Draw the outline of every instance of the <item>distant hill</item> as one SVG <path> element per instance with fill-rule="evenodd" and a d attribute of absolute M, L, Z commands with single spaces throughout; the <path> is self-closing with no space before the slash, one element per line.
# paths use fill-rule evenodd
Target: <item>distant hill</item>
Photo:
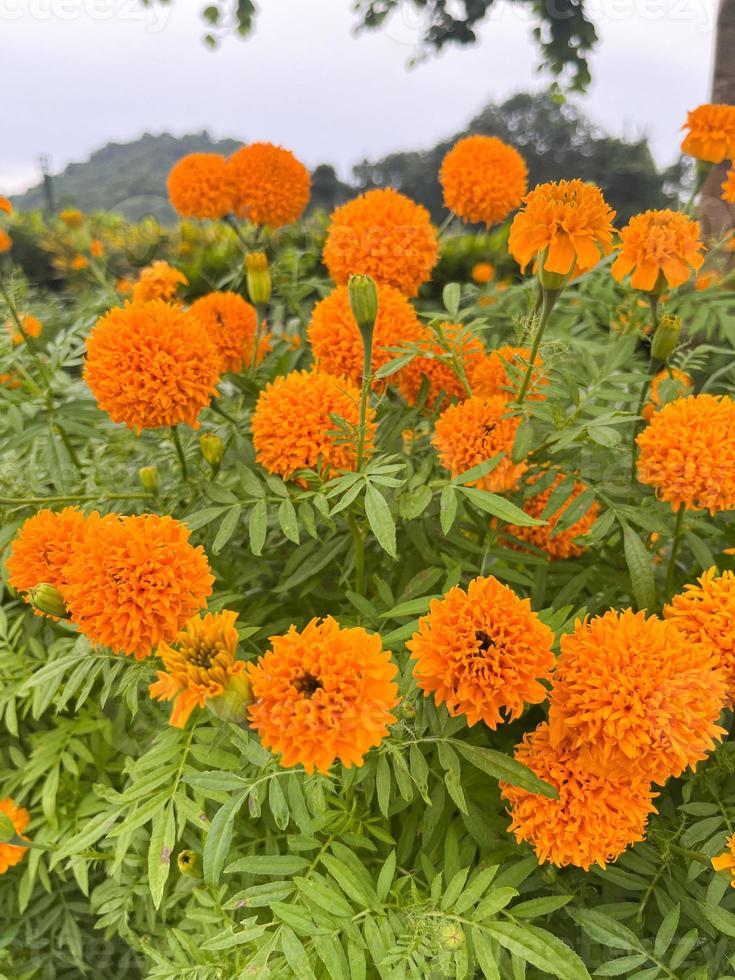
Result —
<path fill-rule="evenodd" d="M 60 174 L 53 177 L 53 186 L 57 207 L 72 204 L 86 212 L 101 210 L 115 211 L 132 220 L 153 213 L 161 221 L 173 219 L 174 215 L 167 201 L 166 178 L 173 164 L 184 155 L 194 152 L 217 152 L 229 155 L 242 145 L 242 141 L 227 139 L 216 141 L 204 132 L 178 137 L 165 133 L 155 136 L 147 133 L 132 143 L 110 143 L 94 153 L 83 163 L 72 163 Z M 12 199 L 14 205 L 21 210 L 43 209 L 46 205 L 43 184 L 39 183 L 27 192 Z"/>

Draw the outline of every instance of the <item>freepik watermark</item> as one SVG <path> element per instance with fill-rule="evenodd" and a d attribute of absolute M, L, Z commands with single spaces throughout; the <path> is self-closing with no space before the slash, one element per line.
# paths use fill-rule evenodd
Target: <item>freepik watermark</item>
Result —
<path fill-rule="evenodd" d="M 149 32 L 154 33 L 162 31 L 166 26 L 173 9 L 172 5 L 161 2 L 143 3 L 139 0 L 0 0 L 0 22 L 12 22 L 26 19 L 39 22 L 72 22 L 84 19 L 95 22 L 113 21 L 118 22 L 136 22 L 144 24 Z"/>

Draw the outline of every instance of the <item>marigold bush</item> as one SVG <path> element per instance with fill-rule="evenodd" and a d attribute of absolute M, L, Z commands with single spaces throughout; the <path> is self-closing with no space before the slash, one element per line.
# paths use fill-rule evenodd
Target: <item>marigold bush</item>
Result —
<path fill-rule="evenodd" d="M 730 232 L 709 240 L 667 186 L 644 213 L 614 224 L 620 182 L 605 181 L 606 194 L 572 174 L 525 191 L 525 165 L 491 137 L 470 138 L 449 151 L 441 174 L 448 203 L 463 218 L 498 224 L 479 233 L 450 218 L 436 231 L 426 210 L 390 187 L 371 190 L 325 214 L 323 181 L 307 214 L 309 174 L 290 152 L 255 142 L 232 157 L 187 158 L 173 169 L 170 198 L 188 219 L 164 227 L 91 210 L 50 216 L 9 209 L 1 199 L 0 307 L 0 976 L 13 980 L 232 978 L 570 978 L 605 975 L 692 980 L 730 976 L 735 931 L 735 712 L 735 426 Z M 706 107 L 690 116 L 686 152 L 730 159 L 728 107 Z"/>

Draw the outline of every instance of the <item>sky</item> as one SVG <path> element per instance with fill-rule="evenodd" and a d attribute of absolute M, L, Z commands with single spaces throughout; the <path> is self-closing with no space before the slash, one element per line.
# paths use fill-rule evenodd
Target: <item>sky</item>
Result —
<path fill-rule="evenodd" d="M 330 161 L 345 178 L 355 163 L 397 150 L 422 149 L 464 127 L 487 102 L 501 100 L 516 92 L 546 88 L 550 79 L 536 72 L 539 54 L 530 34 L 532 25 L 523 6 L 499 0 L 474 47 L 454 47 L 409 69 L 421 28 L 408 4 L 379 31 L 355 34 L 350 0 L 260 0 L 255 34 L 245 40 L 229 36 L 214 53 L 203 45 L 202 0 L 177 0 L 170 6 L 145 7 L 137 0 L 0 0 L 0 193 L 15 193 L 38 181 L 38 156 L 46 154 L 55 173 L 112 140 L 126 142 L 145 132 L 183 134 L 207 129 L 214 137 L 273 141 L 290 148 L 310 167 Z M 717 0 L 586 0 L 601 40 L 591 60 L 593 83 L 580 103 L 592 119 L 613 134 L 630 138 L 648 136 L 656 159 L 664 166 L 676 158 L 685 111 L 708 99 Z"/>

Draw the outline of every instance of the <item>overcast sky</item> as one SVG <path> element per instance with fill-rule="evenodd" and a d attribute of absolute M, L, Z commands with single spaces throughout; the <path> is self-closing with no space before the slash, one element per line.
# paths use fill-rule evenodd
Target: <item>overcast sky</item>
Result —
<path fill-rule="evenodd" d="M 345 177 L 353 163 L 398 149 L 421 149 L 461 128 L 488 101 L 549 84 L 535 72 L 539 54 L 530 36 L 531 26 L 521 6 L 500 1 L 473 48 L 454 48 L 412 69 L 407 68 L 419 32 L 408 7 L 380 31 L 353 35 L 354 20 L 350 0 L 260 0 L 256 32 L 247 41 L 229 37 L 215 53 L 202 45 L 201 0 L 176 0 L 172 7 L 145 8 L 136 0 L 0 0 L 0 193 L 12 193 L 36 182 L 38 155 L 49 154 L 55 172 L 111 140 L 126 141 L 145 131 L 181 134 L 207 128 L 214 136 L 274 141 L 293 149 L 309 166 L 331 161 Z M 588 114 L 612 133 L 632 137 L 648 134 L 658 160 L 664 165 L 676 158 L 685 112 L 708 98 L 716 0 L 587 0 L 602 39 L 592 59 L 593 86 L 582 101 Z"/>

